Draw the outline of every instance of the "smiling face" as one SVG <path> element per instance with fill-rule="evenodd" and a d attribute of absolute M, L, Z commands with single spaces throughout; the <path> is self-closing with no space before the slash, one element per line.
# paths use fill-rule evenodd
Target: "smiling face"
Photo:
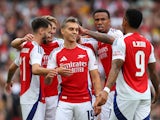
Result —
<path fill-rule="evenodd" d="M 52 42 L 54 37 L 55 36 L 57 27 L 55 23 L 53 22 L 51 22 L 52 26 L 51 31 L 51 37 L 47 38 L 47 42 Z"/>
<path fill-rule="evenodd" d="M 56 33 L 57 25 L 58 23 L 56 18 L 52 16 L 48 15 L 44 16 L 41 17 L 46 19 L 51 23 L 52 27 L 51 33 L 51 37 L 46 39 L 47 44 L 48 43 L 52 42 L 54 37 Z"/>
<path fill-rule="evenodd" d="M 94 19 L 94 23 L 96 30 L 103 33 L 107 33 L 110 27 L 110 20 L 108 14 L 105 12 L 99 12 L 95 13 L 93 17 Z"/>
<path fill-rule="evenodd" d="M 48 26 L 48 28 L 43 29 L 42 38 L 43 43 L 47 43 L 48 41 L 48 39 L 49 41 L 51 37 L 52 39 L 52 26 Z"/>
<path fill-rule="evenodd" d="M 64 40 L 68 41 L 69 42 L 76 42 L 79 32 L 79 25 L 75 22 L 67 22 L 63 28 L 62 27 L 61 32 L 63 36 Z"/>

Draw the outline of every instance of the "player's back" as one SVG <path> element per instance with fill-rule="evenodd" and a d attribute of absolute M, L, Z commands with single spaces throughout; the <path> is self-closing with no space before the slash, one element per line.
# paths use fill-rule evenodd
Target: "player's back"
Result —
<path fill-rule="evenodd" d="M 30 58 L 30 53 L 32 50 L 34 46 L 33 46 L 31 42 L 27 42 L 26 45 L 25 43 L 20 53 L 20 61 L 21 59 L 20 66 L 20 73 L 21 87 L 22 85 L 21 90 L 21 94 L 20 92 L 21 96 L 29 87 L 29 85 L 31 81 L 30 77 L 31 79 L 31 72 L 28 71 L 31 71 Z"/>
<path fill-rule="evenodd" d="M 139 92 L 145 92 L 148 86 L 147 68 L 147 67 L 152 48 L 151 43 L 138 33 L 134 33 L 125 37 L 124 40 L 126 47 L 126 51 L 125 61 L 123 67 L 123 74 L 124 78 L 129 86 L 130 86 L 134 89 Z"/>
<path fill-rule="evenodd" d="M 124 61 L 123 65 L 119 73 L 118 77 L 116 81 L 116 90 L 119 97 L 124 99 L 127 100 L 131 100 L 150 99 L 150 90 L 148 82 L 147 67 L 148 63 L 152 63 L 155 62 L 154 52 L 154 49 L 150 42 L 138 33 L 127 33 L 122 39 L 116 40 L 114 41 L 113 48 L 113 60 L 120 59 Z"/>
<path fill-rule="evenodd" d="M 32 73 L 32 64 L 35 63 L 36 59 L 37 61 L 41 61 L 36 53 L 39 53 L 43 55 L 43 51 L 42 49 L 36 42 L 32 41 L 33 42 L 27 42 L 24 44 L 22 49 L 20 53 L 20 81 L 21 83 L 20 102 L 24 104 L 27 103 L 35 103 L 35 101 L 37 101 L 40 93 L 40 89 L 39 91 L 40 85 L 39 76 Z M 34 58 L 34 62 L 33 60 Z"/>

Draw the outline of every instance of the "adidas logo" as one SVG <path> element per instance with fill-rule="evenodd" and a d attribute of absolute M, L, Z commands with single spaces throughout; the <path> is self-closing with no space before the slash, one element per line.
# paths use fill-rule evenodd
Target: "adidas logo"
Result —
<path fill-rule="evenodd" d="M 78 55 L 77 59 L 83 58 L 87 55 L 80 54 L 82 55 Z"/>
<path fill-rule="evenodd" d="M 64 55 L 60 60 L 60 62 L 67 61 L 67 59 Z"/>

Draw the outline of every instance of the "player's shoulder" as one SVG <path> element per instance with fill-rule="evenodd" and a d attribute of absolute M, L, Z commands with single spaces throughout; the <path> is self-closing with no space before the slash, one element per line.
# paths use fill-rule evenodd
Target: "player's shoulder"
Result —
<path fill-rule="evenodd" d="M 91 37 L 83 37 L 82 35 L 81 40 L 81 42 L 84 43 L 90 43 L 97 42 L 97 40 Z"/>
<path fill-rule="evenodd" d="M 28 41 L 31 43 L 27 43 L 32 46 L 33 45 L 36 49 L 36 47 L 40 49 L 44 49 L 35 41 L 30 41 L 32 42 Z"/>
<path fill-rule="evenodd" d="M 77 48 L 78 47 L 85 50 L 87 49 L 91 49 L 89 47 L 85 46 L 82 44 L 77 44 Z"/>
<path fill-rule="evenodd" d="M 56 48 L 52 50 L 50 54 L 56 54 L 61 51 L 64 47 L 64 45 L 62 44 L 60 44 L 59 47 Z"/>
<path fill-rule="evenodd" d="M 39 49 L 38 50 L 40 53 L 45 51 L 43 50 L 42 46 L 40 46 L 37 42 L 33 41 L 32 40 L 32 44 L 33 44 L 35 49 Z"/>
<path fill-rule="evenodd" d="M 78 46 L 79 48 L 88 52 L 93 52 L 93 50 L 89 47 L 79 44 L 77 44 L 77 48 Z"/>
<path fill-rule="evenodd" d="M 108 34 L 109 35 L 110 35 L 116 39 L 119 38 L 123 37 L 123 34 L 121 30 L 113 28 L 110 28 Z"/>
<path fill-rule="evenodd" d="M 45 53 L 44 52 L 43 48 L 35 41 L 27 41 L 23 46 L 21 52 L 27 53 L 27 50 L 29 54 L 29 50 L 31 52 L 32 51 L 37 52 L 41 54 Z"/>
<path fill-rule="evenodd" d="M 123 35 L 123 32 L 121 30 L 114 28 L 110 28 L 109 31 L 110 32 L 121 35 Z"/>
<path fill-rule="evenodd" d="M 52 42 L 63 43 L 64 43 L 64 40 L 61 38 L 59 38 L 55 37 Z"/>

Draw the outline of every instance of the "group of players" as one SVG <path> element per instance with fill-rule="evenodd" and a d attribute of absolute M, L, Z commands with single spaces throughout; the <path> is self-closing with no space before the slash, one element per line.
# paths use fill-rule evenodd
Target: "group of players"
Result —
<path fill-rule="evenodd" d="M 57 21 L 54 17 L 50 16 L 37 17 L 32 22 L 31 27 L 32 25 L 33 34 L 28 34 L 22 38 L 17 38 L 11 42 L 12 47 L 19 49 L 19 55 L 11 65 L 9 69 L 7 82 L 6 85 L 6 89 L 8 92 L 11 90 L 12 82 L 11 80 L 13 75 L 18 67 L 20 68 L 20 80 L 21 84 L 20 101 L 23 120 L 95 120 L 93 119 L 102 120 L 109 120 L 107 119 L 116 120 L 143 120 L 141 119 L 150 120 L 151 94 L 148 79 L 150 78 L 155 90 L 154 102 L 158 99 L 159 89 L 158 91 L 159 83 L 155 67 L 154 48 L 148 40 L 138 33 L 138 29 L 142 21 L 142 13 L 135 9 L 128 9 L 125 13 L 122 24 L 124 34 L 119 30 L 111 28 L 110 14 L 107 10 L 99 9 L 93 12 L 93 16 L 95 27 L 97 31 L 93 31 L 83 28 L 77 18 L 71 17 L 66 18 L 61 25 L 61 33 L 64 40 L 53 37 L 56 33 Z M 104 85 L 102 85 L 101 79 L 105 80 Z M 148 67 L 150 77 L 148 77 L 147 72 Z M 88 35 L 86 36 L 80 36 L 82 35 Z"/>

